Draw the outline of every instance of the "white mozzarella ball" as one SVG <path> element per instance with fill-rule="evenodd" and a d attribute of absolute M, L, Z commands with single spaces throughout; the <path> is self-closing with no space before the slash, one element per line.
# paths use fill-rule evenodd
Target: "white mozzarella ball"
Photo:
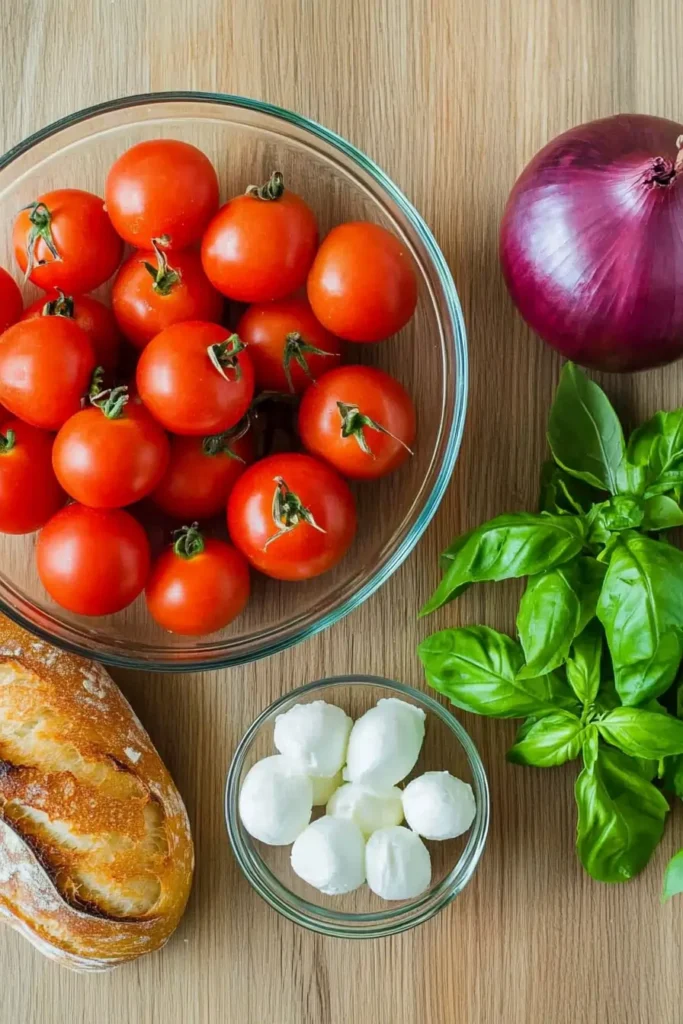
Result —
<path fill-rule="evenodd" d="M 376 831 L 367 841 L 365 866 L 368 885 L 375 894 L 386 900 L 405 900 L 417 897 L 429 887 L 431 880 L 431 861 L 429 851 L 417 834 L 402 826 L 394 826 Z"/>
<path fill-rule="evenodd" d="M 291 853 L 291 864 L 295 873 L 306 882 L 325 894 L 338 895 L 350 892 L 362 885 L 365 880 L 365 843 L 362 833 L 356 824 L 349 820 L 324 816 L 311 823 L 295 840 Z"/>
<path fill-rule="evenodd" d="M 407 822 L 415 832 L 427 839 L 434 840 L 443 840 L 459 836 L 469 829 L 475 817 L 476 807 L 474 795 L 470 785 L 444 771 L 431 771 L 409 782 L 402 795 L 404 813 Z"/>
<path fill-rule="evenodd" d="M 344 765 L 352 721 L 341 708 L 320 700 L 295 705 L 286 712 L 276 717 L 274 732 L 274 742 L 277 750 L 288 758 L 300 770 L 311 776 L 331 777 Z"/>
<path fill-rule="evenodd" d="M 327 804 L 327 814 L 336 817 L 349 819 L 355 822 L 366 837 L 378 829 L 401 823 L 403 819 L 402 794 L 396 786 L 385 790 L 376 790 L 359 783 L 347 783 L 336 790 Z"/>
<path fill-rule="evenodd" d="M 310 776 L 313 789 L 313 807 L 326 805 L 336 791 L 342 784 L 342 774 L 340 770 L 334 775 L 329 777 L 317 776 Z"/>
<path fill-rule="evenodd" d="M 393 698 L 380 700 L 376 706 L 365 713 L 353 726 L 349 740 L 344 778 L 348 781 L 362 783 L 377 789 L 388 789 L 405 778 L 413 768 L 418 758 L 424 737 L 425 727 L 425 714 L 423 710 L 412 704 Z"/>
<path fill-rule="evenodd" d="M 313 794 L 311 781 L 308 776 L 300 772 L 283 756 L 273 755 L 255 763 L 245 777 L 239 796 L 239 812 L 244 827 L 251 836 L 270 845 L 287 845 L 293 842 L 306 827 L 311 818 Z"/>

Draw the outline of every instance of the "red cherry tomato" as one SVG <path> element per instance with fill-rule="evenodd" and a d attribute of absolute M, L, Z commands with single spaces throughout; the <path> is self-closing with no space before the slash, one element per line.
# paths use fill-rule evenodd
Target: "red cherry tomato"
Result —
<path fill-rule="evenodd" d="M 41 317 L 16 323 L 0 339 L 0 400 L 14 415 L 35 426 L 49 430 L 56 430 L 80 408 L 81 397 L 87 392 L 95 362 L 92 345 L 84 331 L 72 320 L 61 317 Z"/>
<path fill-rule="evenodd" d="M 21 211 L 15 223 L 13 239 L 15 256 L 20 267 L 33 283 L 44 290 L 60 288 L 66 293 L 80 293 L 94 290 L 111 277 L 122 258 L 123 246 L 108 217 L 101 198 L 91 193 L 75 189 L 63 189 L 43 194 L 25 210 Z"/>
<path fill-rule="evenodd" d="M 400 383 L 383 371 L 365 366 L 343 366 L 324 374 L 304 395 L 299 409 L 298 428 L 303 444 L 312 454 L 324 459 L 344 475 L 356 479 L 368 479 L 380 477 L 394 470 L 408 458 L 415 436 L 415 412 L 412 400 Z"/>
<path fill-rule="evenodd" d="M 254 366 L 257 389 L 281 392 L 302 393 L 311 382 L 339 363 L 341 355 L 341 341 L 324 329 L 314 316 L 307 301 L 299 297 L 291 297 L 274 302 L 252 305 L 245 312 L 237 325 L 237 333 L 247 346 Z"/>
<path fill-rule="evenodd" d="M 115 370 L 118 362 L 120 335 L 112 312 L 102 303 L 89 295 L 68 296 L 58 290 L 53 290 L 27 308 L 21 320 L 34 319 L 41 316 L 62 316 L 73 320 L 88 336 L 93 347 L 97 364 L 107 371 Z"/>
<path fill-rule="evenodd" d="M 182 321 L 195 320 L 218 322 L 222 318 L 224 299 L 211 285 L 203 270 L 199 253 L 191 249 L 171 254 L 170 262 L 165 252 L 155 243 L 155 250 L 146 252 L 136 252 L 121 267 L 114 282 L 112 293 L 112 306 L 121 331 L 138 348 L 142 348 L 157 334 L 167 327 Z"/>
<path fill-rule="evenodd" d="M 198 436 L 220 433 L 229 430 L 242 419 L 250 405 L 254 390 L 254 375 L 252 363 L 239 338 L 218 325 L 199 321 L 189 321 L 169 327 L 156 336 L 143 350 L 138 363 L 136 381 L 138 393 L 155 418 L 173 433 Z"/>
<path fill-rule="evenodd" d="M 172 548 L 161 554 L 152 567 L 145 593 L 150 614 L 165 630 L 184 635 L 203 635 L 212 633 L 223 628 L 242 612 L 249 598 L 250 587 L 249 570 L 246 560 L 234 547 L 222 541 L 210 539 L 204 540 L 194 525 L 180 530 Z"/>
<path fill-rule="evenodd" d="M 330 467 L 307 455 L 285 453 L 268 457 L 249 467 L 236 483 L 229 498 L 227 520 L 231 539 L 252 565 L 267 575 L 282 580 L 302 580 L 316 576 L 330 569 L 339 562 L 352 542 L 357 526 L 355 503 L 347 484 Z"/>
<path fill-rule="evenodd" d="M 3 424 L 0 436 L 0 533 L 23 534 L 32 532 L 45 524 L 65 502 L 66 496 L 59 485 L 52 468 L 52 435 L 16 419 L 10 419 Z"/>
<path fill-rule="evenodd" d="M 132 403 L 128 406 L 126 388 L 115 388 L 96 400 L 98 404 L 78 412 L 63 424 L 54 442 L 53 465 L 59 482 L 69 495 L 80 503 L 96 508 L 119 508 L 139 501 L 155 488 L 165 473 L 169 461 L 170 447 L 166 434 L 145 409 Z"/>
<path fill-rule="evenodd" d="M 0 335 L 20 318 L 23 308 L 23 301 L 19 287 L 7 271 L 0 267 Z"/>
<path fill-rule="evenodd" d="M 143 528 L 130 514 L 120 509 L 92 509 L 79 504 L 70 504 L 53 516 L 39 534 L 36 550 L 38 573 L 45 589 L 59 605 L 74 613 L 91 616 L 114 614 L 130 604 L 143 590 L 149 572 L 150 560 L 149 545 Z"/>
<path fill-rule="evenodd" d="M 332 333 L 352 342 L 377 342 L 399 331 L 412 318 L 417 302 L 417 280 L 413 262 L 402 243 L 392 234 L 381 226 L 368 222 L 351 222 L 334 227 L 321 244 L 310 271 L 307 285 L 308 297 L 315 316 Z"/>
<path fill-rule="evenodd" d="M 285 189 L 282 175 L 276 172 L 267 184 L 261 187 L 251 186 L 245 194 L 232 199 L 221 208 L 209 225 L 202 240 L 202 260 L 207 276 L 218 290 L 233 300 L 246 303 L 265 302 L 282 298 L 303 285 L 316 251 L 318 235 L 314 214 L 301 197 Z"/>
<path fill-rule="evenodd" d="M 152 239 L 164 237 L 168 249 L 180 250 L 199 240 L 210 219 L 218 208 L 219 190 L 217 175 L 210 161 L 199 149 L 185 142 L 166 139 L 142 141 L 128 150 L 112 165 L 107 178 L 105 192 L 108 213 L 118 234 L 136 248 L 149 249 Z"/>
<path fill-rule="evenodd" d="M 248 430 L 243 436 L 232 438 L 227 434 L 215 435 L 203 438 L 172 435 L 170 442 L 170 459 L 167 471 L 151 496 L 152 501 L 170 516 L 188 521 L 208 519 L 225 511 L 227 500 L 234 484 L 254 458 L 254 443 L 252 431 Z"/>

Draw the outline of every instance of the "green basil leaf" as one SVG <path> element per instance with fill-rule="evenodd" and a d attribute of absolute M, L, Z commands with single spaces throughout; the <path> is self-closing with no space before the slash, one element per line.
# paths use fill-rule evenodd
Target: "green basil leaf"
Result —
<path fill-rule="evenodd" d="M 442 580 L 434 594 L 419 612 L 422 617 L 457 597 L 470 583 L 502 580 L 536 574 L 568 561 L 580 552 L 583 546 L 586 528 L 583 519 L 576 517 L 526 513 L 521 512 L 500 516 L 474 530 L 451 546 L 445 556 L 449 563 Z"/>
<path fill-rule="evenodd" d="M 645 499 L 644 504 L 644 516 L 641 528 L 645 531 L 659 531 L 678 527 L 683 525 L 683 511 L 674 499 L 661 493 Z"/>
<path fill-rule="evenodd" d="M 544 511 L 551 514 L 566 515 L 584 515 L 589 512 L 597 497 L 595 490 L 583 482 L 571 476 L 563 470 L 553 460 L 547 460 L 542 467 L 540 485 L 539 511 Z"/>
<path fill-rule="evenodd" d="M 665 819 L 669 809 L 666 799 L 654 785 L 642 776 L 630 758 L 615 750 L 599 748 L 593 758 L 587 758 L 584 746 L 584 768 L 576 780 L 575 794 L 578 811 L 577 838 L 577 853 L 586 871 L 598 881 L 621 882 L 632 878 L 646 866 L 663 833 Z"/>
<path fill-rule="evenodd" d="M 566 706 L 574 707 L 576 703 L 567 685 L 554 673 L 537 679 L 518 680 L 517 675 L 524 662 L 521 646 L 509 637 L 485 626 L 473 626 L 440 631 L 430 636 L 418 646 L 418 655 L 422 662 L 429 685 L 447 696 L 452 703 L 464 710 L 491 717 L 512 718 L 547 713 Z"/>
<path fill-rule="evenodd" d="M 683 621 L 683 553 L 674 547 L 636 533 L 627 532 L 621 536 L 612 551 L 608 569 L 598 604 L 598 616 L 604 627 L 614 667 L 616 687 L 623 703 L 629 705 L 639 704 L 664 692 L 674 681 L 683 652 L 681 625 Z"/>
<path fill-rule="evenodd" d="M 665 902 L 673 896 L 683 892 L 683 849 L 671 858 L 665 870 L 662 897 L 662 902 Z"/>
<path fill-rule="evenodd" d="M 683 756 L 679 756 L 667 758 L 665 764 L 665 769 L 663 778 L 665 788 L 683 800 Z"/>
<path fill-rule="evenodd" d="M 662 709 L 655 711 L 634 707 L 620 707 L 615 709 L 596 724 L 602 738 L 630 756 L 656 760 L 668 756 L 683 754 L 683 721 L 669 715 Z"/>
<path fill-rule="evenodd" d="M 646 466 L 632 465 L 626 456 L 622 461 L 617 472 L 617 486 L 619 494 L 627 494 L 637 496 L 643 496 L 646 490 L 649 479 L 649 474 Z"/>
<path fill-rule="evenodd" d="M 595 615 L 599 596 L 607 568 L 595 559 L 584 555 L 564 565 L 531 578 L 522 599 L 517 620 L 517 627 L 527 663 L 520 673 L 520 677 L 535 677 L 555 669 L 566 661 L 572 641 Z"/>
<path fill-rule="evenodd" d="M 647 473 L 647 488 L 645 492 L 647 496 L 665 493 L 683 485 L 683 408 L 666 412 L 658 412 L 648 421 L 635 430 L 629 439 L 627 450 L 627 460 L 634 465 L 644 467 Z"/>
<path fill-rule="evenodd" d="M 609 533 L 619 532 L 640 527 L 645 517 L 644 506 L 644 500 L 631 495 L 621 494 L 615 496 L 596 507 L 596 515 L 595 520 Z"/>
<path fill-rule="evenodd" d="M 565 711 L 558 711 L 539 718 L 530 718 L 519 729 L 515 742 L 508 752 L 507 760 L 516 764 L 540 767 L 549 767 L 559 765 L 576 758 L 581 751 L 583 740 L 583 725 L 577 716 Z"/>
<path fill-rule="evenodd" d="M 589 379 L 573 363 L 568 363 L 564 368 L 549 417 L 548 438 L 553 458 L 565 471 L 595 487 L 616 494 L 618 490 L 617 473 L 625 452 L 624 437 L 619 419 L 611 404 L 599 386 Z"/>
<path fill-rule="evenodd" d="M 568 681 L 578 700 L 587 707 L 593 704 L 597 698 L 601 680 L 601 664 L 603 640 L 602 630 L 597 622 L 591 621 L 574 641 L 571 648 L 571 652 L 566 663 L 566 672 Z"/>

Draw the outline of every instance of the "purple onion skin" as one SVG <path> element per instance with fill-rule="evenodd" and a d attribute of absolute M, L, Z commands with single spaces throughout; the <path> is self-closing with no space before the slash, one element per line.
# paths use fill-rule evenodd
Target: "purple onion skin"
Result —
<path fill-rule="evenodd" d="M 500 240 L 500 257 L 507 287 L 522 316 L 536 333 L 566 357 L 586 367 L 613 372 L 628 372 L 665 364 L 683 356 L 683 149 L 678 157 L 676 141 L 683 132 L 682 124 L 646 115 L 617 115 L 576 127 L 553 140 L 533 158 L 514 185 L 503 216 Z"/>

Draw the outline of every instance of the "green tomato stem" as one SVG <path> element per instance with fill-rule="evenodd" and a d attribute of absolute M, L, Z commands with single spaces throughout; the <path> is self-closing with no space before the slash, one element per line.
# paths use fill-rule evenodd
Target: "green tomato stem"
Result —
<path fill-rule="evenodd" d="M 246 195 L 266 201 L 273 201 L 279 199 L 285 191 L 283 174 L 279 171 L 274 171 L 268 182 L 260 186 L 250 185 L 246 190 Z"/>
<path fill-rule="evenodd" d="M 272 518 L 277 532 L 267 540 L 263 548 L 264 552 L 276 540 L 293 530 L 303 522 L 323 534 L 327 532 L 316 521 L 310 509 L 303 505 L 298 495 L 291 491 L 283 478 L 278 476 L 274 481 L 276 485 L 273 497 L 272 508 Z"/>
<path fill-rule="evenodd" d="M 35 251 L 38 241 L 42 239 L 55 261 L 61 261 L 61 256 L 56 246 L 52 234 L 50 209 L 42 202 L 34 202 L 23 208 L 25 212 L 30 210 L 29 219 L 31 226 L 27 238 L 27 265 L 24 277 L 24 281 L 28 280 L 35 267 L 43 265 L 45 261 L 36 262 Z"/>
<path fill-rule="evenodd" d="M 305 341 L 299 332 L 291 332 L 286 335 L 282 364 L 286 379 L 291 393 L 295 392 L 290 365 L 293 360 L 299 366 L 310 381 L 314 380 L 309 368 L 306 355 L 314 354 L 324 357 L 335 357 L 338 353 L 332 353 L 321 349 Z"/>
<path fill-rule="evenodd" d="M 74 311 L 74 300 L 73 296 L 68 296 L 60 289 L 56 289 L 58 293 L 58 297 L 48 302 L 43 306 L 42 313 L 43 316 L 59 316 L 73 319 L 75 314 Z"/>
<path fill-rule="evenodd" d="M 237 334 L 233 333 L 225 341 L 208 346 L 207 353 L 213 365 L 226 381 L 231 382 L 225 370 L 231 370 L 235 373 L 234 382 L 241 380 L 242 373 L 238 358 L 240 352 L 244 351 L 246 347 Z"/>
<path fill-rule="evenodd" d="M 205 548 L 204 540 L 202 535 L 198 528 L 198 523 L 195 522 L 189 526 L 184 526 L 174 532 L 174 539 L 173 550 L 180 557 L 188 560 L 202 553 Z"/>
<path fill-rule="evenodd" d="M 11 451 L 15 447 L 16 439 L 16 433 L 10 429 L 5 432 L 0 434 L 0 454 L 5 454 Z"/>
<path fill-rule="evenodd" d="M 169 265 L 167 256 L 163 249 L 170 242 L 166 235 L 150 240 L 156 257 L 157 265 L 155 266 L 146 261 L 140 261 L 153 279 L 152 289 L 157 295 L 168 296 L 181 281 L 181 273 Z"/>
<path fill-rule="evenodd" d="M 360 412 L 358 406 L 341 402 L 337 402 L 341 420 L 341 433 L 343 438 L 354 437 L 362 451 L 374 459 L 375 455 L 369 446 L 365 433 L 366 428 L 374 430 L 390 437 L 401 445 L 412 456 L 412 450 L 398 437 L 376 421 L 368 416 Z"/>

